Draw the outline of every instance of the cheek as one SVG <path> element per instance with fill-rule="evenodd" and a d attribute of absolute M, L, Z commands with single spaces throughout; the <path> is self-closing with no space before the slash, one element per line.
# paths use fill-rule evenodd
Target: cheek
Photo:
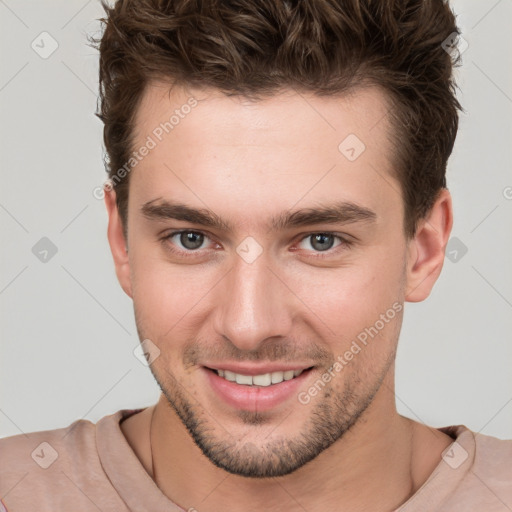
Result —
<path fill-rule="evenodd" d="M 403 298 L 403 263 L 401 258 L 389 254 L 375 254 L 357 263 L 353 261 L 345 266 L 334 269 L 311 270 L 293 278 L 297 295 L 308 306 L 305 312 L 310 324 L 326 343 L 333 354 L 339 355 L 350 349 L 355 340 L 363 350 L 373 342 L 372 357 L 377 355 L 375 351 L 385 353 L 389 352 L 396 341 L 399 330 Z M 357 347 L 353 347 L 353 352 L 358 352 Z"/>
<path fill-rule="evenodd" d="M 358 325 L 370 319 L 378 319 L 380 314 L 385 312 L 395 302 L 400 299 L 403 279 L 403 270 L 400 262 L 378 260 L 375 264 L 365 263 L 332 269 L 327 269 L 321 272 L 317 269 L 302 273 L 294 278 L 290 277 L 289 281 L 294 282 L 297 295 L 314 311 L 318 313 L 327 323 L 331 322 L 335 325 L 347 323 Z"/>
<path fill-rule="evenodd" d="M 209 292 L 214 286 L 218 278 L 212 267 L 208 268 L 191 265 L 174 265 L 165 260 L 163 253 L 155 249 L 152 250 L 133 250 L 130 259 L 133 298 L 134 306 L 143 325 L 150 330 L 150 334 L 158 339 L 167 336 L 175 337 L 178 332 L 189 324 L 193 322 Z"/>

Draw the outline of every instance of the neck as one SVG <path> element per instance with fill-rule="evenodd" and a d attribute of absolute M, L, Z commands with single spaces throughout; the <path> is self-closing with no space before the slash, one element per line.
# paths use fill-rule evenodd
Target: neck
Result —
<path fill-rule="evenodd" d="M 231 474 L 213 465 L 201 452 L 163 395 L 154 409 L 151 432 L 153 478 L 161 490 L 173 501 L 186 510 L 194 508 L 203 512 L 212 512 L 243 509 L 250 502 L 254 509 L 302 511 L 339 510 L 393 510 L 408 499 L 423 482 L 416 479 L 415 459 L 414 422 L 397 414 L 394 408 L 394 391 L 384 383 L 372 403 L 354 426 L 339 440 L 313 460 L 293 473 L 282 477 L 255 479 Z M 389 413 L 390 400 L 393 400 L 393 414 Z"/>

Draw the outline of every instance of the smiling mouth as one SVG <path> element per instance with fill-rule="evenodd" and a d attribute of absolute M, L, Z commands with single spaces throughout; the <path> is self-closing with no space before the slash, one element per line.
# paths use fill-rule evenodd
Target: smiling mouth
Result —
<path fill-rule="evenodd" d="M 282 383 L 282 382 L 291 380 L 301 375 L 302 373 L 310 371 L 313 367 L 301 370 L 296 370 L 278 371 L 257 375 L 246 375 L 226 370 L 206 368 L 215 373 L 220 377 L 228 381 L 237 383 L 238 384 L 253 387 L 266 387 Z"/>

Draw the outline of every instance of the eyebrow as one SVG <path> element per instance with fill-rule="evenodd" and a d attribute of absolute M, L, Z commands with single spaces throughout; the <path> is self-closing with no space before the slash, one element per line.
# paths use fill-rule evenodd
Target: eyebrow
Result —
<path fill-rule="evenodd" d="M 269 230 L 276 231 L 319 224 L 349 224 L 359 222 L 375 222 L 378 216 L 373 210 L 349 201 L 341 201 L 333 204 L 307 208 L 293 211 L 283 212 L 279 215 L 270 219 Z M 148 220 L 162 220 L 173 219 L 192 223 L 215 229 L 231 232 L 235 232 L 233 224 L 226 221 L 209 209 L 191 207 L 181 203 L 174 203 L 159 198 L 145 203 L 141 208 L 142 213 Z"/>

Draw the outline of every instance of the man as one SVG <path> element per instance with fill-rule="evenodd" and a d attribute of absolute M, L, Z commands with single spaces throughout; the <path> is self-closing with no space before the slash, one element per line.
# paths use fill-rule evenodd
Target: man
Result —
<path fill-rule="evenodd" d="M 144 511 L 353 511 L 499 511 L 512 510 L 512 442 L 475 433 L 463 425 L 433 428 L 397 414 L 394 395 L 394 364 L 405 302 L 426 300 L 441 272 L 452 223 L 452 206 L 444 175 L 457 131 L 458 104 L 452 77 L 453 51 L 445 51 L 458 32 L 452 12 L 443 0 L 376 1 L 372 0 L 240 0 L 236 2 L 123 0 L 106 9 L 105 30 L 99 42 L 101 108 L 109 176 L 104 198 L 109 217 L 108 237 L 120 285 L 133 300 L 138 332 L 144 353 L 162 393 L 157 404 L 143 409 L 121 410 L 94 423 L 80 419 L 66 428 L 0 439 L 2 465 L 0 485 L 5 510 Z"/>

